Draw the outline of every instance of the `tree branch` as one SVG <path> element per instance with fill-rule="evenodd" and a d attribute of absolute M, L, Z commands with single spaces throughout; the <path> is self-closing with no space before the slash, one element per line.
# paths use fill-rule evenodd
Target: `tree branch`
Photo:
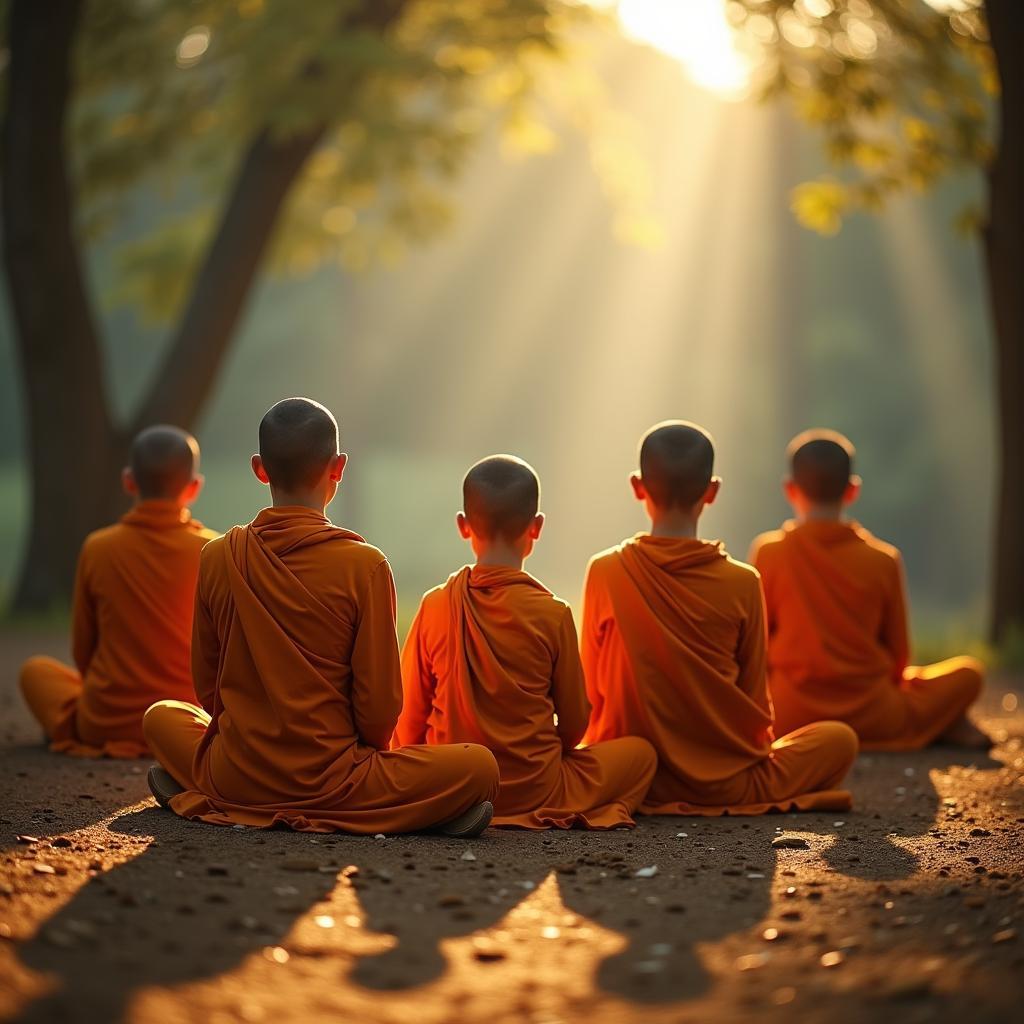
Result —
<path fill-rule="evenodd" d="M 225 211 L 201 268 L 175 338 L 133 421 L 132 433 L 154 422 L 173 422 L 187 429 L 193 426 L 216 381 L 217 374 L 230 346 L 234 330 L 288 192 L 327 129 L 324 124 L 306 132 L 285 138 L 274 138 L 266 128 L 257 135 L 243 159 Z M 397 21 L 409 0 L 366 0 L 344 20 L 339 31 L 369 30 L 384 32 Z M 305 72 L 315 76 L 315 66 Z"/>

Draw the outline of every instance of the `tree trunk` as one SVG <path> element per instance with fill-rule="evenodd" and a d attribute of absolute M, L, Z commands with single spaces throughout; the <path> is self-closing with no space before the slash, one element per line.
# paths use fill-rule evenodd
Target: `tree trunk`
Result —
<path fill-rule="evenodd" d="M 992 43 L 1001 80 L 1001 96 L 997 134 L 997 153 L 989 171 L 989 214 L 983 238 L 995 339 L 1000 451 L 991 636 L 996 644 L 1007 640 L 1015 633 L 1024 635 L 1024 287 L 1024 191 L 1024 142 L 1020 129 L 1024 121 L 1024 78 L 1019 71 L 1024 55 L 1024 9 L 1019 0 L 988 0 L 986 7 Z"/>
<path fill-rule="evenodd" d="M 24 386 L 31 485 L 28 543 L 14 597 L 14 606 L 24 610 L 44 608 L 68 593 L 81 538 L 111 514 L 110 461 L 122 446 L 108 414 L 101 349 L 78 257 L 64 151 L 65 118 L 70 88 L 70 56 L 81 5 L 77 0 L 54 0 L 43 5 L 33 0 L 15 0 L 11 7 L 9 31 L 11 62 L 9 72 L 7 114 L 3 131 L 2 209 L 3 215 L 3 252 Z"/>
<path fill-rule="evenodd" d="M 214 384 L 286 196 L 300 171 L 323 135 L 323 126 L 306 133 L 275 141 L 265 129 L 256 137 L 244 158 L 213 242 L 198 273 L 195 286 L 178 331 L 133 423 L 131 434 L 153 423 L 168 422 L 192 430 Z"/>

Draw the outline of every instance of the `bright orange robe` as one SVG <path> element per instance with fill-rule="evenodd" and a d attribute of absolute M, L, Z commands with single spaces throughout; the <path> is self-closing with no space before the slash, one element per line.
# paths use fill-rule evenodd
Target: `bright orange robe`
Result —
<path fill-rule="evenodd" d="M 280 823 L 304 831 L 396 832 L 417 830 L 449 821 L 483 800 L 492 799 L 497 789 L 497 766 L 488 750 L 468 744 L 386 750 L 401 708 L 401 673 L 395 625 L 395 592 L 390 566 L 381 552 L 312 509 L 289 507 L 264 509 L 248 527 L 236 527 L 204 550 L 197 596 L 193 656 L 196 692 L 210 720 L 197 707 L 156 705 L 146 716 L 147 735 L 165 767 L 188 791 L 173 798 L 170 806 L 181 816 L 216 823 L 269 827 Z"/>
<path fill-rule="evenodd" d="M 646 741 L 631 736 L 576 751 L 586 728 L 590 712 L 571 609 L 528 573 L 508 567 L 465 567 L 425 595 L 406 641 L 402 658 L 405 701 L 393 741 L 395 745 L 471 741 L 486 745 L 497 758 L 501 780 L 493 824 L 534 829 L 580 826 L 597 829 L 633 826 L 632 813 L 642 801 L 655 769 L 655 753 Z"/>
<path fill-rule="evenodd" d="M 790 521 L 781 530 L 763 535 L 753 542 L 752 557 L 763 578 L 768 611 L 769 637 L 769 678 L 778 722 L 787 729 L 824 717 L 845 721 L 856 730 L 865 749 L 918 749 L 938 739 L 967 709 L 981 692 L 983 667 L 973 658 L 955 658 L 932 666 L 908 667 L 909 644 L 904 580 L 899 552 L 855 523 L 815 520 L 800 525 Z"/>
<path fill-rule="evenodd" d="M 594 557 L 588 567 L 584 598 L 582 654 L 593 711 L 586 741 L 598 741 L 630 733 L 648 738 L 658 753 L 659 767 L 641 811 L 645 813 L 707 814 L 756 814 L 771 810 L 849 809 L 850 793 L 837 788 L 856 756 L 856 735 L 842 723 L 822 722 L 774 741 L 766 677 L 763 600 L 756 571 L 728 557 L 720 543 L 639 535 Z"/>
<path fill-rule="evenodd" d="M 41 722 L 53 750 L 81 756 L 141 757 L 149 753 L 142 731 L 142 718 L 147 706 L 163 698 L 194 700 L 190 653 L 194 599 L 201 549 L 215 535 L 172 501 L 142 501 L 116 524 L 92 533 L 84 543 L 78 563 L 72 610 L 72 653 L 77 670 L 47 657 L 32 658 L 22 667 L 21 684 L 27 702 Z"/>

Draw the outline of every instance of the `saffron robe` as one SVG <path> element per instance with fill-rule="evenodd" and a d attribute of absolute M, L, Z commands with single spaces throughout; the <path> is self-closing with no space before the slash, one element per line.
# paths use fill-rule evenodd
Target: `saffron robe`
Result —
<path fill-rule="evenodd" d="M 425 595 L 403 649 L 404 704 L 394 738 L 395 745 L 471 741 L 488 746 L 498 761 L 501 779 L 493 824 L 534 829 L 579 826 L 596 829 L 629 827 L 654 773 L 656 755 L 646 741 L 630 736 L 577 751 L 590 715 L 571 609 L 528 573 L 507 567 L 467 566 Z"/>
<path fill-rule="evenodd" d="M 73 596 L 71 645 L 75 669 L 47 656 L 29 659 L 21 669 L 22 692 L 55 751 L 89 757 L 141 757 L 149 753 L 142 731 L 142 716 L 149 705 L 160 699 L 194 700 L 190 655 L 194 599 L 201 549 L 215 535 L 173 501 L 149 500 L 140 502 L 116 524 L 88 535 L 79 557 Z"/>
<path fill-rule="evenodd" d="M 771 810 L 848 810 L 852 798 L 838 786 L 856 757 L 856 736 L 840 723 L 817 723 L 797 735 L 774 738 L 766 674 L 763 600 L 757 572 L 728 556 L 719 542 L 640 535 L 596 556 L 589 564 L 585 586 L 581 648 L 593 713 L 585 740 L 593 742 L 631 733 L 647 738 L 658 752 L 659 766 L 641 811 L 647 813 L 702 814 L 756 814 Z"/>
<path fill-rule="evenodd" d="M 983 667 L 973 658 L 956 658 L 934 665 L 911 668 L 904 578 L 899 552 L 854 522 L 810 521 L 799 525 L 790 520 L 782 529 L 756 538 L 750 555 L 763 577 L 767 605 L 769 679 L 779 726 L 791 729 L 820 718 L 838 719 L 855 728 L 865 749 L 916 750 L 938 739 L 967 709 L 981 692 Z"/>

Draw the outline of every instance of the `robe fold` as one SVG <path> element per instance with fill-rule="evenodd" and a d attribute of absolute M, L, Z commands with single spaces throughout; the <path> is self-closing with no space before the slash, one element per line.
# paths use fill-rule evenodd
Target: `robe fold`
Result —
<path fill-rule="evenodd" d="M 822 723 L 793 742 L 789 736 L 774 740 L 766 674 L 763 600 L 757 572 L 727 555 L 720 543 L 640 535 L 594 557 L 589 565 L 585 586 L 581 648 L 593 713 L 586 741 L 599 741 L 626 734 L 646 737 L 658 752 L 659 768 L 641 809 L 642 813 L 715 814 L 755 814 L 770 810 L 847 809 L 850 795 L 837 787 L 856 755 L 856 741 L 849 729 L 834 723 Z"/>
<path fill-rule="evenodd" d="M 967 709 L 980 693 L 983 667 L 972 658 L 956 658 L 931 666 L 908 666 L 909 642 L 904 578 L 899 552 L 854 522 L 810 521 L 799 525 L 791 520 L 781 530 L 762 535 L 754 543 L 751 556 L 763 578 L 767 606 L 769 680 L 779 726 L 793 729 L 819 718 L 839 719 L 855 729 L 865 749 L 915 750 L 937 740 Z"/>
<path fill-rule="evenodd" d="M 265 508 L 249 526 L 232 529 L 203 553 L 197 597 L 192 660 L 196 692 L 210 722 L 198 730 L 196 709 L 156 708 L 146 717 L 156 748 L 178 749 L 161 733 L 180 727 L 195 739 L 191 766 L 164 764 L 188 790 L 172 799 L 172 810 L 185 817 L 216 823 L 268 827 L 279 824 L 306 831 L 397 832 L 417 830 L 449 821 L 483 800 L 492 798 L 498 785 L 495 759 L 482 747 L 416 748 L 388 753 L 387 748 L 401 705 L 401 674 L 395 624 L 395 589 L 389 564 L 380 551 L 310 508 Z"/>
<path fill-rule="evenodd" d="M 72 656 L 77 671 L 49 658 L 31 658 L 22 668 L 21 681 L 27 702 L 39 718 L 53 750 L 80 756 L 140 757 L 149 753 L 141 728 L 145 709 L 159 699 L 194 700 L 190 655 L 194 597 L 202 547 L 216 535 L 172 501 L 149 500 L 140 502 L 116 524 L 92 533 L 84 542 L 77 567 L 72 610 Z"/>
<path fill-rule="evenodd" d="M 501 779 L 493 824 L 534 829 L 579 826 L 597 829 L 633 826 L 632 813 L 642 800 L 654 771 L 655 753 L 645 741 L 632 737 L 577 750 L 590 714 L 571 609 L 530 574 L 513 568 L 480 566 L 463 568 L 424 597 L 403 649 L 404 708 L 395 733 L 395 745 L 471 741 L 488 746 L 498 761 Z"/>

